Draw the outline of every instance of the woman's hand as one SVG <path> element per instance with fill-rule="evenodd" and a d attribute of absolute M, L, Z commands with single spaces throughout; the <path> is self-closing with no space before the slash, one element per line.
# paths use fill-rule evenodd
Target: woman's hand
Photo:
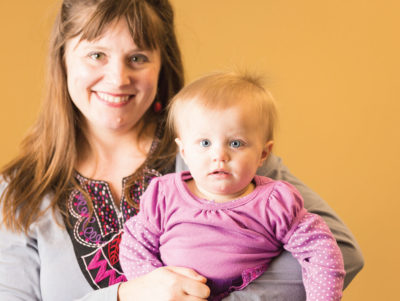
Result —
<path fill-rule="evenodd" d="M 179 267 L 166 266 L 157 269 L 145 275 L 121 284 L 118 290 L 118 301 L 127 301 L 154 300 L 165 301 L 169 300 L 184 301 L 205 301 L 210 294 L 210 290 L 206 284 L 206 278 L 192 270 L 187 268 Z"/>

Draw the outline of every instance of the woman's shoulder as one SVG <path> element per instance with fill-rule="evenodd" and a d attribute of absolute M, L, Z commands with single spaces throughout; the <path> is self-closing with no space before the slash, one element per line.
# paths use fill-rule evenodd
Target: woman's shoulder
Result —
<path fill-rule="evenodd" d="M 51 193 L 47 193 L 42 197 L 39 208 L 39 211 L 42 212 L 36 221 L 35 220 L 29 228 L 30 229 L 34 229 L 38 224 L 43 223 L 44 220 L 49 219 L 54 219 L 55 224 L 62 222 L 62 221 L 57 218 L 56 217 L 51 211 L 50 207 L 51 203 L 51 199 L 52 197 Z M 10 184 L 10 180 L 5 177 L 3 176 L 5 175 L 0 175 L 0 225 L 3 221 L 3 206 L 4 198 L 3 198 L 6 191 Z M 18 216 L 18 210 L 15 215 Z"/>
<path fill-rule="evenodd" d="M 188 166 L 187 166 L 182 158 L 179 153 L 176 155 L 175 166 L 175 172 L 187 171 L 188 170 Z"/>
<path fill-rule="evenodd" d="M 281 158 L 271 153 L 263 164 L 263 165 L 258 168 L 257 173 L 259 175 L 268 177 L 274 179 L 279 180 L 277 179 L 282 179 L 282 162 Z"/>

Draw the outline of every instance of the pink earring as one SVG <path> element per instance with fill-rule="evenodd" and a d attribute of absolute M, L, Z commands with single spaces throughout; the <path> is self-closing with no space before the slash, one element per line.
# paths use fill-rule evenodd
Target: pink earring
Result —
<path fill-rule="evenodd" d="M 159 113 L 162 109 L 162 103 L 160 101 L 156 100 L 153 105 L 153 110 L 155 113 Z"/>

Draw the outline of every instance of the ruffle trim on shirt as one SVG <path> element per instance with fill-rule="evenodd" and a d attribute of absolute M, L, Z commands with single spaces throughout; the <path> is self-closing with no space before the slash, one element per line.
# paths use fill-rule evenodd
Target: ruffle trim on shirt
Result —
<path fill-rule="evenodd" d="M 207 300 L 212 301 L 219 301 L 228 296 L 231 292 L 239 290 L 243 290 L 245 288 L 252 282 L 259 277 L 266 271 L 267 267 L 266 265 L 260 265 L 260 266 L 249 268 L 243 271 L 241 275 L 241 283 L 238 281 L 240 284 L 236 284 L 234 283 L 230 286 L 228 290 L 215 296 L 212 296 Z"/>

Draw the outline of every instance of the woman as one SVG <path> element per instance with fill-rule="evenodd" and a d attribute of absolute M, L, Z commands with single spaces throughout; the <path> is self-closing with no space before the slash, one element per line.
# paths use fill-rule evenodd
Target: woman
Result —
<path fill-rule="evenodd" d="M 209 292 L 203 277 L 191 270 L 178 267 L 160 268 L 145 276 L 126 282 L 119 265 L 118 248 L 123 223 L 137 212 L 139 198 L 151 178 L 171 171 L 185 168 L 179 158 L 174 160 L 175 149 L 168 133 L 163 133 L 164 109 L 168 101 L 183 85 L 183 72 L 180 54 L 173 27 L 173 12 L 168 0 L 65 0 L 54 25 L 50 47 L 47 93 L 39 118 L 23 142 L 21 154 L 4 168 L 0 191 L 1 196 L 0 269 L 0 300 L 160 300 L 205 300 Z M 272 157 L 258 173 L 278 179 L 284 179 L 295 184 L 302 194 L 309 211 L 318 213 L 327 221 L 343 252 L 348 284 L 362 266 L 362 258 L 354 239 L 332 210 L 316 195 L 292 176 L 276 157 Z M 232 294 L 228 300 L 248 300 L 258 298 L 267 300 L 304 299 L 304 292 L 299 265 L 285 252 L 260 279 L 243 291 Z"/>

